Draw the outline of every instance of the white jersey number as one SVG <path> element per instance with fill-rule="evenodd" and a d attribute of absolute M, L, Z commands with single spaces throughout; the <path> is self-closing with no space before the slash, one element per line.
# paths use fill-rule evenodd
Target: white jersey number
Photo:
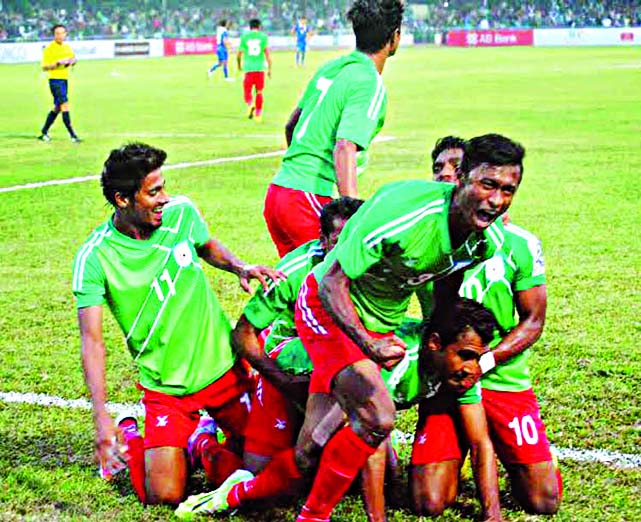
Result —
<path fill-rule="evenodd" d="M 259 56 L 261 52 L 261 44 L 260 40 L 254 39 L 247 41 L 248 53 L 248 55 L 253 56 Z"/>
<path fill-rule="evenodd" d="M 299 141 L 305 135 L 309 122 L 313 115 L 316 109 L 321 103 L 334 81 L 324 77 L 319 77 L 317 81 L 315 86 L 320 92 L 318 99 L 314 108 L 307 117 L 302 124 L 300 128 L 296 134 L 296 137 Z"/>

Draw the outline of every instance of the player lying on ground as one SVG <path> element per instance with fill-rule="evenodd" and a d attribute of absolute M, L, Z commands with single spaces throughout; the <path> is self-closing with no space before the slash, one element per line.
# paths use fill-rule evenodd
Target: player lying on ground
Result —
<path fill-rule="evenodd" d="M 558 509 L 562 491 L 561 476 L 551 452 L 536 396 L 533 391 L 529 367 L 530 348 L 541 335 L 545 321 L 546 303 L 545 270 L 540 241 L 529 232 L 513 224 L 505 224 L 505 245 L 490 259 L 465 273 L 460 295 L 480 301 L 495 314 L 504 333 L 493 340 L 491 352 L 484 356 L 483 401 L 493 443 L 498 455 L 509 475 L 513 494 L 526 511 L 537 514 L 554 514 Z M 456 498 L 459 469 L 465 454 L 465 448 L 456 443 L 455 424 L 449 412 L 437 412 L 425 404 L 420 421 L 422 433 L 428 441 L 445 434 L 449 444 L 442 454 L 422 455 L 421 460 L 412 458 L 413 507 L 417 513 L 437 515 Z M 434 179 L 458 183 L 459 166 L 464 160 L 464 141 L 450 136 L 438 141 L 432 154 Z"/>
<path fill-rule="evenodd" d="M 319 237 L 318 216 L 323 205 L 331 200 L 335 188 L 341 196 L 357 197 L 357 166 L 364 166 L 367 149 L 382 127 L 385 119 L 387 97 L 381 74 L 387 59 L 394 55 L 399 45 L 403 6 L 401 0 L 356 0 L 347 14 L 356 36 L 356 51 L 321 66 L 307 86 L 286 126 L 287 149 L 280 168 L 269 186 L 265 200 L 264 217 L 272 239 L 281 257 L 302 244 Z"/>
<path fill-rule="evenodd" d="M 96 454 L 103 468 L 111 469 L 119 458 L 116 442 L 118 431 L 106 409 L 105 359 L 106 351 L 103 336 L 103 306 L 108 305 L 126 337 L 127 345 L 138 367 L 146 414 L 144 448 L 132 419 L 124 426 L 129 449 L 128 460 L 133 486 L 141 501 L 151 504 L 180 502 L 184 498 L 188 467 L 185 453 L 188 438 L 198 423 L 199 410 L 208 409 L 240 450 L 248 409 L 250 382 L 247 373 L 237 360 L 230 343 L 231 328 L 207 280 L 201 261 L 237 275 L 243 288 L 249 292 L 249 279 L 258 279 L 266 289 L 269 277 L 276 282 L 285 277 L 276 270 L 244 263 L 212 236 L 195 206 L 186 196 L 169 197 L 161 169 L 166 157 L 166 152 L 143 144 L 134 143 L 112 151 L 105 163 L 101 178 L 103 195 L 114 208 L 114 214 L 89 237 L 76 254 L 73 272 L 73 290 L 77 303 L 85 378 L 92 398 L 95 427 Z"/>
<path fill-rule="evenodd" d="M 481 473 L 485 468 L 480 458 L 481 454 L 493 455 L 480 398 L 480 388 L 475 385 L 481 374 L 478 360 L 492 338 L 497 324 L 491 312 L 472 300 L 462 299 L 436 311 L 422 329 L 420 321 L 409 319 L 396 331 L 408 346 L 404 359 L 392 371 L 382 370 L 382 377 L 399 409 L 407 408 L 421 400 L 434 397 L 444 401 L 449 397 L 458 402 L 472 451 L 472 456 L 480 491 L 487 492 L 498 499 L 495 466 L 493 475 Z M 296 426 L 301 424 L 300 414 L 287 396 L 281 393 L 269 381 L 263 380 L 259 401 L 254 401 L 248 429 L 254 436 L 255 448 L 262 448 L 265 460 L 274 456 L 274 462 L 254 479 L 244 469 L 234 474 L 216 491 L 191 497 L 178 508 L 177 515 L 187 518 L 197 513 L 219 512 L 242 506 L 253 506 L 257 500 L 273 500 L 289 492 L 301 491 L 310 476 L 297 478 L 273 477 L 283 454 L 291 453 Z M 301 376 L 310 374 L 313 367 L 299 338 L 283 341 L 271 354 L 274 361 L 283 371 Z M 365 482 L 368 520 L 385 521 L 382 473 L 374 480 Z M 344 415 L 339 410 L 339 417 L 332 419 L 334 431 L 344 424 Z M 314 438 L 308 426 L 306 437 Z M 287 433 L 288 437 L 281 435 L 282 430 Z"/>

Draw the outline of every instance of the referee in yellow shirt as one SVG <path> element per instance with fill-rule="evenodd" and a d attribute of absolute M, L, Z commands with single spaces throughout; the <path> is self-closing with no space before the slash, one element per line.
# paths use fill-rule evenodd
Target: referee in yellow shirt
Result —
<path fill-rule="evenodd" d="M 42 70 L 48 72 L 50 89 L 54 99 L 54 108 L 48 114 L 40 135 L 38 139 L 48 142 L 52 140 L 47 132 L 61 111 L 63 121 L 69 133 L 72 142 L 77 143 L 81 141 L 74 131 L 72 126 L 69 112 L 68 89 L 69 67 L 74 66 L 77 60 L 70 46 L 64 42 L 67 35 L 66 27 L 59 23 L 52 28 L 54 40 L 43 49 Z"/>

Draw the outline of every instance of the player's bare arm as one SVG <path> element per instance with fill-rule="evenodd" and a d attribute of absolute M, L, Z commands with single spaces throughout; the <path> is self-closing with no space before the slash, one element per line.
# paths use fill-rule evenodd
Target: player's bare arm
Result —
<path fill-rule="evenodd" d="M 232 344 L 236 351 L 251 364 L 251 366 L 272 383 L 292 400 L 304 407 L 309 383 L 309 376 L 294 376 L 283 371 L 277 364 L 274 359 L 270 358 L 260 344 L 256 327 L 242 314 L 232 333 Z"/>
<path fill-rule="evenodd" d="M 240 71 L 242 70 L 242 50 L 239 49 L 237 53 L 236 60 L 237 58 L 237 70 Z"/>
<path fill-rule="evenodd" d="M 265 59 L 267 63 L 267 75 L 271 80 L 272 74 L 272 64 L 271 55 L 269 50 L 270 49 L 266 47 L 264 50 Z"/>
<path fill-rule="evenodd" d="M 337 141 L 334 150 L 334 162 L 336 175 L 336 179 L 338 191 L 341 196 L 358 197 L 357 180 L 357 166 L 356 161 L 357 145 L 349 140 L 341 139 Z"/>
<path fill-rule="evenodd" d="M 302 111 L 301 107 L 296 107 L 291 114 L 289 119 L 286 124 L 285 129 L 285 134 L 286 138 L 287 146 L 290 146 L 292 141 L 294 131 L 297 124 L 300 118 Z"/>
<path fill-rule="evenodd" d="M 405 352 L 406 344 L 396 336 L 391 336 L 380 339 L 375 339 L 368 333 L 358 315 L 349 293 L 350 281 L 342 269 L 339 262 L 335 261 L 322 279 L 319 286 L 319 295 L 325 309 L 330 313 L 337 324 L 373 361 L 381 364 L 387 369 L 391 368 L 403 358 Z"/>
<path fill-rule="evenodd" d="M 502 340 L 492 351 L 496 364 L 499 364 L 522 352 L 533 345 L 539 338 L 543 331 L 545 320 L 547 302 L 546 285 L 540 285 L 526 290 L 517 292 L 515 298 L 519 319 L 519 324 L 505 336 Z"/>
<path fill-rule="evenodd" d="M 465 404 L 460 406 L 461 421 L 466 438 L 470 448 L 470 454 L 473 472 L 482 507 L 482 514 L 484 522 L 496 522 L 502 520 L 500 506 L 496 459 L 494 449 L 490 439 L 484 410 L 481 403 L 475 404 Z"/>
<path fill-rule="evenodd" d="M 277 282 L 286 279 L 286 276 L 279 271 L 262 265 L 251 265 L 244 262 L 238 258 L 217 239 L 212 238 L 198 250 L 198 255 L 209 264 L 215 267 L 235 274 L 239 277 L 241 286 L 246 292 L 251 292 L 251 288 L 249 282 L 252 279 L 257 279 L 266 291 L 270 280 Z"/>
<path fill-rule="evenodd" d="M 106 352 L 103 337 L 102 321 L 103 313 L 102 306 L 93 306 L 85 308 L 78 309 L 78 317 L 82 347 L 81 351 L 85 380 L 90 392 L 92 402 L 95 428 L 95 448 L 97 461 L 104 463 L 108 461 L 113 445 L 113 440 L 117 433 L 113 422 L 106 408 L 106 390 L 105 367 Z"/>

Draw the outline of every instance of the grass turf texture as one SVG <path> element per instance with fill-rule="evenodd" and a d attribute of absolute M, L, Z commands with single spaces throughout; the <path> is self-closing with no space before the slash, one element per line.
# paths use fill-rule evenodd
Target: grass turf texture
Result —
<path fill-rule="evenodd" d="M 386 181 L 429 176 L 429 152 L 436 138 L 450 133 L 466 137 L 498 131 L 522 142 L 527 148 L 524 180 L 510 212 L 513 220 L 542 238 L 547 262 L 549 302 L 546 332 L 533 351 L 532 372 L 551 440 L 558 446 L 637 453 L 641 439 L 641 355 L 635 342 L 641 330 L 638 277 L 641 272 L 641 247 L 636 228 L 641 221 L 638 140 L 641 134 L 640 75 L 641 49 L 401 49 L 385 68 L 390 107 L 384 133 L 398 140 L 375 145 L 360 187 L 366 197 Z M 47 86 L 36 65 L 1 66 L 3 116 L 0 125 L 0 187 L 98 173 L 110 149 L 136 137 L 167 150 L 172 163 L 273 151 L 284 145 L 283 126 L 308 77 L 321 62 L 340 53 L 310 53 L 306 70 L 294 69 L 292 53 L 274 54 L 274 79 L 267 83 L 264 123 L 245 120 L 240 81 L 229 84 L 217 76 L 206 81 L 210 56 L 78 63 L 70 82 L 73 123 L 84 144 L 72 145 L 60 120 L 54 124 L 49 145 L 34 140 L 51 103 Z M 91 230 L 109 215 L 97 181 L 0 194 L 0 391 L 52 393 L 67 398 L 87 397 L 79 362 L 79 342 L 70 288 L 72 255 Z M 167 520 L 170 509 L 139 507 L 125 479 L 111 486 L 98 479 L 92 456 L 92 422 L 89 412 L 0 403 L 0 520 Z M 261 216 L 263 193 L 280 160 L 272 158 L 165 172 L 170 192 L 188 195 L 199 205 L 214 234 L 246 261 L 272 263 L 277 259 Z M 562 462 L 566 490 L 561 510 L 553 520 L 635 520 L 641 511 L 641 470 L 616 471 L 600 465 Z M 137 401 L 136 375 L 114 320 L 106 313 L 109 400 L 121 402 Z M 237 318 L 246 299 L 232 276 L 210 269 L 207 273 L 230 318 Z M 468 482 L 461 509 L 448 510 L 443 520 L 473 520 L 477 511 Z M 352 497 L 340 503 L 334 521 L 364 520 L 360 500 Z M 294 509 L 282 509 L 228 520 L 294 520 Z M 505 494 L 504 513 L 510 520 L 538 520 L 521 513 Z M 403 510 L 393 510 L 388 519 L 403 522 L 419 520 Z M 412 430 L 413 415 L 403 414 L 401 427 Z M 194 489 L 205 487 L 196 479 Z"/>

